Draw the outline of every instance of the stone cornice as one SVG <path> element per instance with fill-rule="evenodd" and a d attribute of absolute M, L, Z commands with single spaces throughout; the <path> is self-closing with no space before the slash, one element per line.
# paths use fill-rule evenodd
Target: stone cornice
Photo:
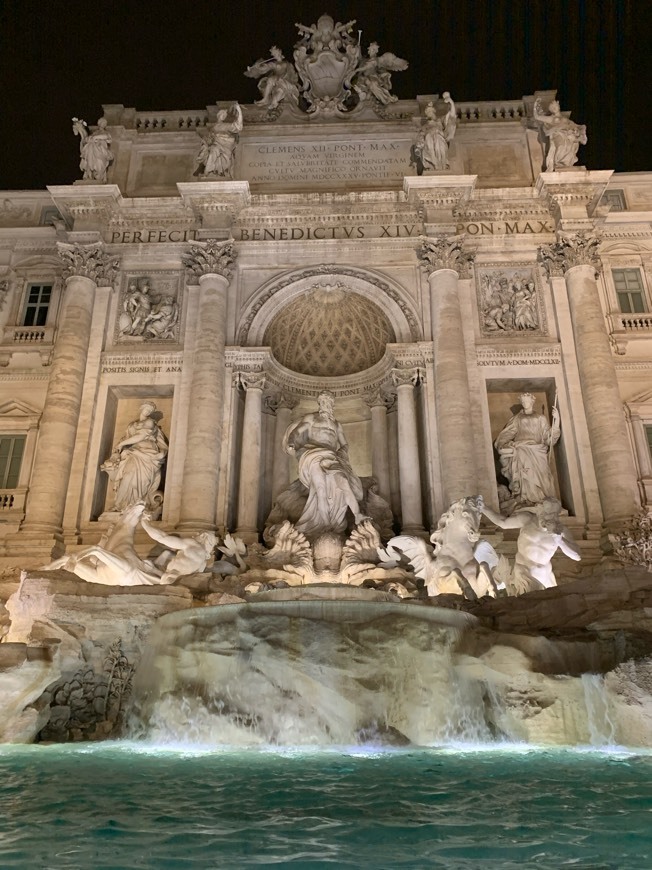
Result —
<path fill-rule="evenodd" d="M 185 205 L 190 208 L 202 225 L 208 227 L 230 225 L 245 207 L 250 204 L 251 200 L 248 181 L 198 181 L 197 182 L 177 183 L 179 193 Z"/>
<path fill-rule="evenodd" d="M 208 239 L 204 241 L 196 241 L 191 243 L 187 252 L 182 255 L 182 260 L 188 272 L 190 277 L 197 279 L 205 275 L 212 274 L 220 275 L 229 281 L 232 275 L 237 255 L 232 238 L 222 242 L 216 239 Z"/>
<path fill-rule="evenodd" d="M 82 185 L 58 186 L 48 186 L 48 190 L 54 203 L 68 225 L 77 229 L 89 226 L 97 227 L 107 224 L 119 211 L 124 206 L 124 201 L 118 186 L 113 184 L 97 185 Z"/>

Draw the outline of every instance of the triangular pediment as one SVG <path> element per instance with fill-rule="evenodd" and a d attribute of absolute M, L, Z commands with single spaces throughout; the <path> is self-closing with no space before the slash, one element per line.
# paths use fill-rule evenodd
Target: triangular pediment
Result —
<path fill-rule="evenodd" d="M 11 399 L 0 405 L 0 417 L 7 417 L 20 418 L 40 416 L 41 411 L 19 400 Z"/>

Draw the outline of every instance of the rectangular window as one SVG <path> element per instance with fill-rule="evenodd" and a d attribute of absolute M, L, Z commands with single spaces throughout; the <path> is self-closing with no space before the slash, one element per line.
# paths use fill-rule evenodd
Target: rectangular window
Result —
<path fill-rule="evenodd" d="M 638 313 L 646 311 L 643 292 L 643 287 L 641 274 L 639 269 L 633 268 L 631 269 L 613 269 L 612 274 L 616 291 L 618 296 L 619 307 L 622 313 Z"/>
<path fill-rule="evenodd" d="M 51 299 L 52 285 L 38 284 L 29 284 L 27 292 L 27 298 L 22 326 L 45 326 Z"/>
<path fill-rule="evenodd" d="M 647 440 L 651 458 L 652 458 L 652 425 L 645 425 L 645 429 L 647 437 Z"/>
<path fill-rule="evenodd" d="M 623 190 L 614 189 L 605 191 L 602 197 L 602 204 L 611 206 L 611 211 L 622 211 L 626 210 L 626 204 Z"/>
<path fill-rule="evenodd" d="M 18 485 L 19 475 L 25 446 L 26 436 L 22 435 L 15 436 L 6 436 L 0 437 L 0 489 L 15 489 Z"/>

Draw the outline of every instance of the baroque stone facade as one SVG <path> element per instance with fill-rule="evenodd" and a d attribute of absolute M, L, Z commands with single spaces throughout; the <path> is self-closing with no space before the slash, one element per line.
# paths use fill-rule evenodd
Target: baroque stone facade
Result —
<path fill-rule="evenodd" d="M 537 419 L 559 417 L 557 437 L 540 446 L 565 518 L 586 558 L 598 553 L 598 541 L 652 504 L 652 230 L 652 177 L 573 166 L 581 136 L 565 163 L 560 139 L 550 157 L 558 106 L 551 91 L 493 103 L 455 103 L 436 94 L 398 101 L 391 92 L 390 74 L 407 63 L 372 44 L 365 55 L 345 26 L 320 19 L 295 45 L 296 74 L 278 49 L 246 72 L 259 80 L 260 101 L 234 109 L 226 102 L 198 111 L 146 113 L 109 104 L 97 129 L 79 129 L 85 164 L 83 180 L 39 191 L 7 191 L 0 194 L 0 472 L 0 553 L 5 564 L 28 563 L 97 543 L 105 533 L 115 498 L 102 466 L 145 404 L 168 447 L 160 463 L 161 528 L 186 534 L 235 530 L 249 544 L 260 538 L 277 496 L 297 477 L 296 461 L 281 449 L 284 430 L 310 412 L 323 389 L 333 393 L 356 476 L 375 479 L 380 496 L 392 507 L 395 530 L 420 535 L 437 527 L 439 516 L 457 499 L 480 493 L 494 511 L 513 500 L 503 454 L 494 445 L 527 394 Z M 424 130 L 447 112 L 451 128 L 439 170 L 414 159 L 414 144 L 424 147 Z M 336 94 L 323 92 L 315 62 L 328 51 L 344 72 Z M 198 153 L 214 159 L 228 151 L 224 172 L 196 172 Z M 564 114 L 554 136 L 576 128 Z M 242 119 L 233 131 L 226 111 Z"/>

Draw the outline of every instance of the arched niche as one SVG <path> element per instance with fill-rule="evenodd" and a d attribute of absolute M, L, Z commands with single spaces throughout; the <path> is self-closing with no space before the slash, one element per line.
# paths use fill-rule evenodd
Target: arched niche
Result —
<path fill-rule="evenodd" d="M 357 294 L 379 308 L 388 320 L 396 342 L 405 343 L 419 341 L 422 337 L 418 314 L 413 302 L 402 287 L 390 279 L 373 271 L 334 265 L 328 265 L 293 271 L 275 278 L 261 287 L 254 295 L 246 307 L 237 330 L 237 341 L 240 346 L 262 346 L 269 327 L 280 311 L 303 295 L 320 286 L 343 285 L 349 293 Z"/>

